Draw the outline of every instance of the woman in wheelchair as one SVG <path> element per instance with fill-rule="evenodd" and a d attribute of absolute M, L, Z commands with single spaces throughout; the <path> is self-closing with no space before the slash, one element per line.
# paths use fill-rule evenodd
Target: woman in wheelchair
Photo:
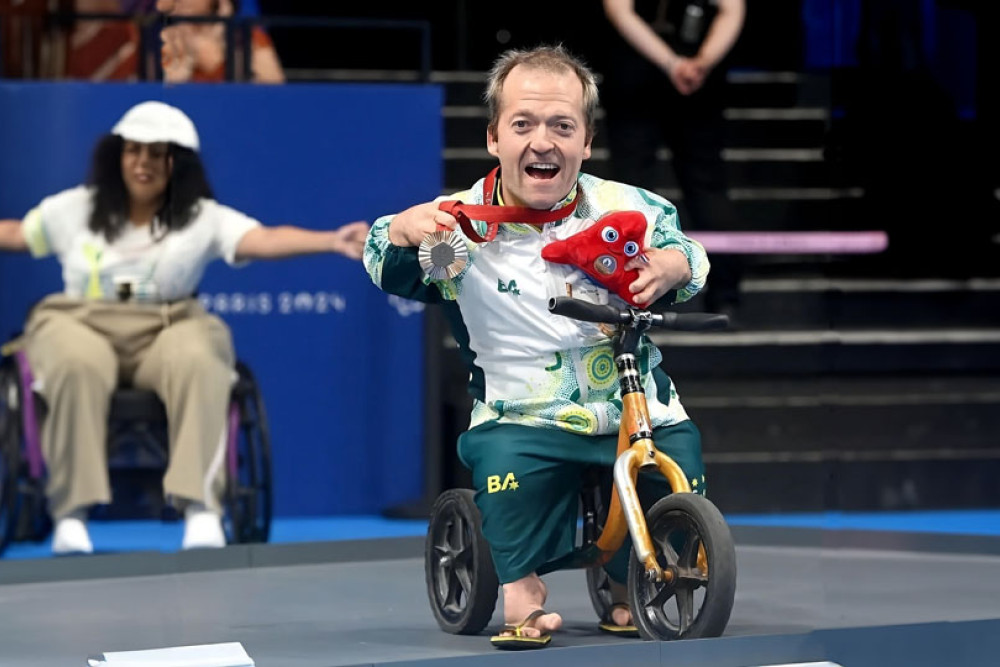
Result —
<path fill-rule="evenodd" d="M 132 107 L 96 145 L 88 183 L 47 197 L 20 220 L 0 220 L 0 250 L 31 252 L 36 258 L 56 254 L 62 266 L 64 292 L 45 297 L 30 313 L 21 342 L 48 410 L 42 433 L 42 449 L 48 472 L 46 494 L 55 526 L 52 549 L 57 554 L 93 552 L 86 521 L 91 506 L 111 502 L 106 447 L 110 395 L 119 384 L 155 391 L 165 405 L 169 426 L 169 463 L 162 483 L 166 497 L 186 517 L 182 548 L 224 547 L 220 500 L 225 474 L 224 455 L 228 403 L 235 375 L 233 346 L 229 330 L 219 318 L 207 313 L 194 296 L 207 264 L 218 257 L 235 266 L 252 259 L 272 259 L 327 251 L 359 260 L 369 225 L 358 221 L 330 231 L 312 231 L 292 226 L 269 227 L 214 200 L 199 154 L 199 138 L 193 122 L 181 110 L 153 100 Z"/>

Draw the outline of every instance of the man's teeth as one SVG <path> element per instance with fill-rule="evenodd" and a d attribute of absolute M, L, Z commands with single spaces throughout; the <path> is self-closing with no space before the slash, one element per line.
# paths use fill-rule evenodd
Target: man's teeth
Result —
<path fill-rule="evenodd" d="M 554 170 L 558 169 L 558 165 L 543 163 L 533 163 L 528 165 L 528 169 L 529 168 L 544 170 Z"/>

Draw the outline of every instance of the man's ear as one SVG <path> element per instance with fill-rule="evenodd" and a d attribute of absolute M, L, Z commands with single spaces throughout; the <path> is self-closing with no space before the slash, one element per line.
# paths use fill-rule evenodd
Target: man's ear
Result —
<path fill-rule="evenodd" d="M 490 155 L 495 157 L 499 157 L 498 138 L 497 140 L 496 128 L 491 128 L 487 127 L 487 149 Z"/>
<path fill-rule="evenodd" d="M 586 142 L 583 153 L 583 160 L 588 160 L 591 156 L 591 151 L 593 136 L 591 136 Z"/>

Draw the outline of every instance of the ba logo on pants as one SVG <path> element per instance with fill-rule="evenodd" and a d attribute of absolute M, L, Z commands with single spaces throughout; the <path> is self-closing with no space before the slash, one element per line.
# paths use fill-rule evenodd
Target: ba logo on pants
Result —
<path fill-rule="evenodd" d="M 513 490 L 517 490 L 519 484 L 512 472 L 508 472 L 502 479 L 500 475 L 487 476 L 487 492 L 490 494 L 502 491 Z"/>

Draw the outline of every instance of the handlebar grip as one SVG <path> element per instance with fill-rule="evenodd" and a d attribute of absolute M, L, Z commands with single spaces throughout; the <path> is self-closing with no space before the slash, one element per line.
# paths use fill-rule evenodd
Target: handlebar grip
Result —
<path fill-rule="evenodd" d="M 629 316 L 628 311 L 622 311 L 612 306 L 595 304 L 567 297 L 555 297 L 549 299 L 548 308 L 552 313 L 587 322 L 617 324 L 628 320 Z"/>
<path fill-rule="evenodd" d="M 711 331 L 727 329 L 729 325 L 729 318 L 726 314 L 703 313 L 686 313 L 668 312 L 654 318 L 655 324 L 660 327 L 678 331 Z M 657 321 L 660 316 L 662 320 Z"/>

